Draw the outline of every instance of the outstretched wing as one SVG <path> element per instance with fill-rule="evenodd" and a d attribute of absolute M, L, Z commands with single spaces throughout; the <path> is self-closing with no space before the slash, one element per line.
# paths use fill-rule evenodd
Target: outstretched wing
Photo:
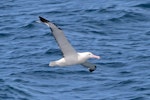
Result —
<path fill-rule="evenodd" d="M 45 23 L 47 26 L 48 24 L 48 26 L 51 30 L 53 35 L 56 40 L 56 41 L 58 44 L 64 56 L 64 57 L 68 58 L 69 56 L 76 57 L 77 57 L 77 52 L 76 51 L 69 42 L 65 36 L 62 30 L 59 28 L 54 24 L 46 19 L 43 18 L 39 16 L 41 22 Z"/>
<path fill-rule="evenodd" d="M 94 72 L 92 71 L 96 70 L 96 65 L 93 64 L 89 62 L 85 62 L 82 64 L 81 65 L 89 69 L 90 72 Z"/>

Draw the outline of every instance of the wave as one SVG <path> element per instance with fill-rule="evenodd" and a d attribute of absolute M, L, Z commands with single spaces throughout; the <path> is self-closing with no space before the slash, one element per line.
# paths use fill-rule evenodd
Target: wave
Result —
<path fill-rule="evenodd" d="M 35 21 L 31 21 L 26 24 L 21 26 L 20 28 L 28 29 L 32 29 L 36 26 L 34 25 L 38 23 Z"/>
<path fill-rule="evenodd" d="M 0 90 L 2 90 L 0 92 L 1 96 L 0 99 L 4 99 L 2 100 L 10 98 L 8 99 L 26 99 L 33 96 L 29 95 L 31 94 L 29 93 L 25 90 L 21 88 L 20 88 L 17 86 L 13 85 L 9 85 L 7 84 L 6 86 L 6 84 L 2 86 Z"/>
<path fill-rule="evenodd" d="M 6 33 L 0 33 L 0 38 L 8 37 L 12 36 L 12 34 Z"/>
<path fill-rule="evenodd" d="M 143 4 L 139 4 L 133 7 L 147 8 L 150 8 L 150 3 L 145 3 Z"/>
<path fill-rule="evenodd" d="M 104 66 L 117 68 L 127 66 L 127 64 L 123 62 L 110 62 L 106 63 L 101 63 L 99 64 Z"/>
<path fill-rule="evenodd" d="M 131 22 L 136 21 L 137 22 L 141 20 L 144 21 L 145 19 L 145 21 L 149 20 L 145 17 L 147 16 L 142 15 L 144 14 L 133 12 L 123 12 L 125 13 L 120 16 L 113 18 L 108 19 L 108 21 L 117 22 L 117 23 L 124 22 Z"/>

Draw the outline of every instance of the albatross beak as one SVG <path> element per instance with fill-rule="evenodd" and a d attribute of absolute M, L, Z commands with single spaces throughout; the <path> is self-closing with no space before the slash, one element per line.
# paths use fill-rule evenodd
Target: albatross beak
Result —
<path fill-rule="evenodd" d="M 100 59 L 100 56 L 94 55 L 93 53 L 92 58 Z"/>

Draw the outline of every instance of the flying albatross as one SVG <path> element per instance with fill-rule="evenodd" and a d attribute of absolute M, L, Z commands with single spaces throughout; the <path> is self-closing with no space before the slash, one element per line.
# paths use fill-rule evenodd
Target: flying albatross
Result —
<path fill-rule="evenodd" d="M 63 58 L 59 59 L 60 60 L 50 62 L 49 65 L 50 66 L 67 66 L 79 64 L 89 69 L 90 72 L 94 71 L 96 69 L 96 65 L 93 64 L 87 61 L 90 58 L 95 58 L 100 59 L 100 56 L 97 56 L 91 53 L 92 52 L 87 52 L 79 53 L 74 49 L 65 36 L 62 30 L 59 28 L 53 23 L 48 20 L 43 18 L 39 16 L 41 22 L 42 22 L 48 26 L 51 30 L 52 34 L 53 35 L 61 50 L 63 54 Z"/>

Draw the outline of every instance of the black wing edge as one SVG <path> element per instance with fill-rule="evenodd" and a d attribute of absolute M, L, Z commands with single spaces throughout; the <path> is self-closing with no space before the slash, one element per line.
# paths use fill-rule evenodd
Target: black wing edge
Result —
<path fill-rule="evenodd" d="M 44 18 L 40 16 L 39 17 L 41 22 L 46 23 L 50 22 L 51 21 L 47 20 Z"/>
<path fill-rule="evenodd" d="M 46 23 L 50 22 L 50 21 L 40 16 L 39 17 L 41 22 Z M 59 27 L 54 23 L 53 23 L 58 29 L 63 30 Z"/>

